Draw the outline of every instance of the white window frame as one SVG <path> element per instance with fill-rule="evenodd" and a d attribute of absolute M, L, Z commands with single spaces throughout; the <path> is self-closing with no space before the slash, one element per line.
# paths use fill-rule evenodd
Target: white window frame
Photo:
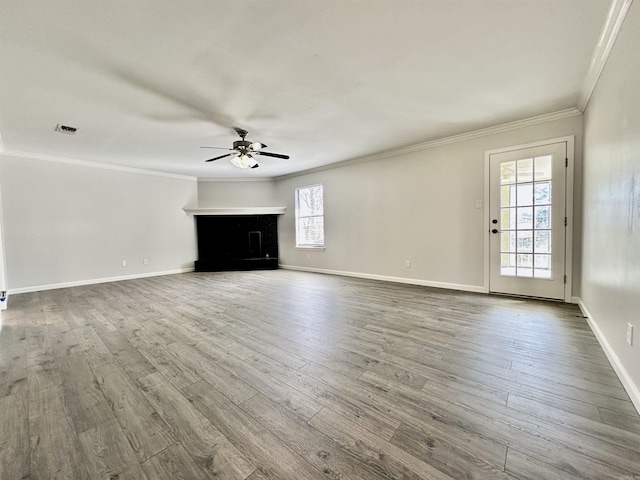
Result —
<path fill-rule="evenodd" d="M 323 184 L 315 184 L 295 188 L 295 228 L 296 248 L 299 249 L 324 250 L 325 246 L 324 239 L 324 188 Z M 322 187 L 323 213 L 322 215 L 313 215 L 301 217 L 299 214 L 299 191 L 317 187 Z M 299 232 L 299 218 L 312 218 L 315 217 L 321 217 L 323 220 L 323 244 L 304 244 L 300 243 Z"/>

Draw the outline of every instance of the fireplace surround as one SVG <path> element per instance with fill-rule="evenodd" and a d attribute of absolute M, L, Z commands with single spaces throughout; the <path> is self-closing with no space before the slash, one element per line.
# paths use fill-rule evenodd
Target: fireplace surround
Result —
<path fill-rule="evenodd" d="M 278 269 L 278 261 L 277 214 L 256 214 L 226 215 L 196 215 L 198 250 L 198 259 L 195 263 L 195 271 L 200 272 L 242 270 L 257 270 Z"/>

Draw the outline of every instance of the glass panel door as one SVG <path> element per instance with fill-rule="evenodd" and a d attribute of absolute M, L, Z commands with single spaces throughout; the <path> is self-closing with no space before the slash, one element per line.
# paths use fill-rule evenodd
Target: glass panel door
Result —
<path fill-rule="evenodd" d="M 490 290 L 496 292 L 564 299 L 565 204 L 564 200 L 566 144 L 561 143 L 490 155 L 490 207 L 491 215 L 490 236 Z"/>

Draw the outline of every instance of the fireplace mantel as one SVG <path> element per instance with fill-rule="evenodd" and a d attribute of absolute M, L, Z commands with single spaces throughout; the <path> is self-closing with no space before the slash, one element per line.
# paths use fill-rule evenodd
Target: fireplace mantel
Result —
<path fill-rule="evenodd" d="M 215 215 L 280 215 L 285 213 L 287 207 L 284 206 L 280 207 L 249 207 L 227 208 L 183 208 L 186 214 L 191 215 L 206 215 L 210 216 Z"/>

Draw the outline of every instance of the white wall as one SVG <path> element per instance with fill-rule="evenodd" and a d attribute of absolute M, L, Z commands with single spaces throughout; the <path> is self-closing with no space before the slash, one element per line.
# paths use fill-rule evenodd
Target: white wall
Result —
<path fill-rule="evenodd" d="M 196 257 L 196 246 L 194 220 L 182 211 L 182 207 L 196 202 L 197 184 L 195 180 L 172 178 L 0 155 L 0 179 L 4 219 L 8 287 L 11 292 L 31 290 L 56 285 L 87 282 L 116 277 L 147 274 L 191 268 Z M 120 267 L 123 259 L 127 259 L 128 267 Z M 148 258 L 148 265 L 143 265 L 143 258 Z"/>
<path fill-rule="evenodd" d="M 248 181 L 211 181 L 201 178 L 198 182 L 198 207 L 203 208 L 266 207 L 280 206 L 275 197 L 275 182 L 272 180 Z"/>
<path fill-rule="evenodd" d="M 604 345 L 636 404 L 640 411 L 640 53 L 640 5 L 636 1 L 631 6 L 616 42 L 585 113 L 584 146 L 584 251 L 582 262 L 582 301 L 595 325 L 595 330 L 604 337 Z M 631 348 L 626 342 L 626 325 L 629 321 L 635 326 L 635 345 Z"/>
<path fill-rule="evenodd" d="M 474 208 L 476 200 L 484 200 L 484 151 L 493 149 L 569 135 L 576 135 L 576 176 L 580 178 L 582 116 L 576 116 L 554 121 L 374 161 L 348 165 L 322 171 L 280 179 L 276 184 L 277 202 L 288 207 L 286 213 L 279 221 L 280 261 L 283 265 L 416 280 L 420 283 L 481 290 L 484 282 L 484 239 L 487 231 L 483 210 Z M 319 183 L 324 184 L 325 212 L 325 252 L 312 252 L 295 248 L 294 188 Z M 411 260 L 412 268 L 405 268 L 405 260 Z M 575 262 L 574 279 L 579 271 L 579 265 Z M 579 237 L 579 223 L 575 228 Z M 575 254 L 579 256 L 579 243 Z"/>

